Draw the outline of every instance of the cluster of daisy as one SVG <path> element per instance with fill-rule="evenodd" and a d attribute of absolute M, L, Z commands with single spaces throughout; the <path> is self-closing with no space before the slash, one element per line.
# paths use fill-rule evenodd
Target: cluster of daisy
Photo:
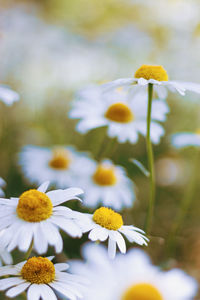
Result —
<path fill-rule="evenodd" d="M 195 296 L 197 288 L 195 280 L 179 270 L 170 271 L 165 273 L 153 266 L 142 250 L 129 250 L 126 256 L 116 255 L 117 247 L 122 254 L 126 254 L 126 243 L 124 237 L 131 243 L 147 246 L 149 240 L 142 229 L 131 225 L 124 225 L 123 216 L 118 212 L 127 207 L 132 207 L 136 197 L 135 187 L 124 168 L 107 159 L 96 161 L 92 159 L 88 153 L 81 153 L 71 146 L 55 146 L 51 148 L 47 148 L 29 145 L 23 148 L 19 156 L 19 161 L 25 177 L 33 184 L 39 185 L 38 189 L 30 189 L 24 192 L 18 197 L 0 198 L 0 253 L 2 260 L 6 265 L 0 268 L 0 276 L 5 276 L 0 282 L 0 290 L 6 290 L 7 297 L 14 297 L 26 291 L 28 300 L 51 299 L 57 299 L 56 293 L 60 294 L 68 299 L 74 300 L 82 298 L 86 300 L 94 299 L 145 300 L 156 300 L 173 299 L 178 300 L 191 299 Z M 86 133 L 90 130 L 99 127 L 106 126 L 108 130 L 108 136 L 117 139 L 119 143 L 129 142 L 134 145 L 139 139 L 139 134 L 150 139 L 151 143 L 158 144 L 164 133 L 164 129 L 161 123 L 165 121 L 169 109 L 166 99 L 168 90 L 184 95 L 187 89 L 200 94 L 200 84 L 169 81 L 167 73 L 163 67 L 144 65 L 136 71 L 134 78 L 120 79 L 100 85 L 93 85 L 78 92 L 69 115 L 72 118 L 80 119 L 76 129 L 81 133 Z M 65 271 L 70 267 L 65 263 L 52 263 L 53 257 L 41 257 L 48 252 L 49 245 L 54 248 L 55 253 L 61 253 L 63 249 L 63 240 L 60 230 L 73 238 L 81 238 L 83 234 L 88 233 L 88 239 L 96 243 L 87 245 L 84 249 L 85 263 L 75 261 L 70 263 L 73 274 Z M 85 213 L 71 209 L 66 204 L 71 200 L 83 201 L 84 206 L 94 209 L 93 213 Z M 25 254 L 25 261 L 12 265 L 12 258 L 10 253 L 17 248 Z M 5 102 L 10 104 L 18 99 L 14 92 L 5 88 L 4 93 Z M 109 247 L 107 251 L 98 242 L 107 242 Z M 49 184 L 58 188 L 48 191 Z M 150 178 L 153 173 L 150 165 Z"/>

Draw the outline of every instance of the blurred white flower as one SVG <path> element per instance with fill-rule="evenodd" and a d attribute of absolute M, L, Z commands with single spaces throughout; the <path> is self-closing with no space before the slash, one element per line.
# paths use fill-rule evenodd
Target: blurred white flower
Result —
<path fill-rule="evenodd" d="M 64 272 L 69 268 L 68 264 L 64 263 L 60 263 L 54 264 L 50 261 L 54 258 L 52 257 L 33 257 L 25 261 L 19 263 L 15 265 L 0 267 L 0 276 L 13 276 L 6 278 L 0 280 L 0 290 L 3 291 L 7 289 L 6 296 L 13 298 L 26 291 L 27 291 L 27 299 L 30 300 L 42 299 L 45 300 L 55 300 L 57 299 L 56 295 L 54 291 L 59 293 L 71 300 L 74 300 L 82 298 L 80 291 L 80 287 L 81 287 L 85 280 L 78 276 Z"/>
<path fill-rule="evenodd" d="M 196 281 L 181 270 L 177 269 L 173 269 L 165 272 L 154 266 L 152 264 L 148 256 L 142 250 L 136 249 L 130 249 L 125 256 L 118 253 L 114 261 L 108 259 L 105 247 L 88 243 L 83 248 L 83 252 L 84 262 L 76 260 L 70 262 L 70 269 L 74 272 L 89 279 L 91 283 L 89 288 L 82 289 L 84 298 L 86 300 L 130 300 L 134 299 L 145 300 L 192 300 L 196 294 L 198 289 L 198 285 Z"/>
<path fill-rule="evenodd" d="M 92 214 L 86 214 L 80 213 L 80 218 L 77 218 L 76 222 L 80 227 L 82 229 L 83 233 L 90 232 L 88 238 L 93 241 L 106 241 L 108 238 L 108 254 L 111 259 L 114 259 L 116 254 L 116 249 L 117 245 L 121 253 L 126 253 L 126 244 L 123 235 L 127 238 L 129 242 L 133 243 L 134 242 L 140 245 L 147 245 L 148 239 L 145 235 L 144 231 L 132 225 L 124 225 L 122 216 L 111 209 L 106 207 L 100 207 Z"/>
<path fill-rule="evenodd" d="M 162 66 L 150 65 L 142 65 L 136 72 L 133 78 L 128 78 L 118 79 L 103 85 L 104 90 L 107 91 L 111 89 L 115 89 L 118 87 L 132 87 L 133 89 L 134 85 L 141 87 L 146 87 L 150 83 L 155 85 L 155 89 L 158 94 L 159 98 L 166 98 L 167 94 L 166 88 L 173 92 L 177 92 L 184 96 L 186 91 L 191 91 L 200 94 L 200 84 L 196 83 L 189 82 L 173 81 L 168 80 L 168 75 L 166 71 Z"/>
<path fill-rule="evenodd" d="M 11 106 L 14 102 L 19 101 L 20 98 L 18 93 L 17 93 L 8 87 L 3 85 L 0 85 L 0 100 L 6 104 L 6 105 Z"/>
<path fill-rule="evenodd" d="M 24 252 L 28 250 L 33 240 L 33 249 L 39 254 L 46 253 L 49 245 L 54 246 L 56 252 L 61 252 L 63 248 L 63 242 L 59 230 L 60 229 L 66 233 L 73 237 L 81 237 L 82 233 L 80 229 L 76 224 L 74 220 L 76 216 L 76 212 L 64 206 L 60 206 L 59 204 L 75 199 L 81 200 L 76 196 L 84 192 L 78 188 L 71 188 L 63 190 L 54 190 L 46 193 L 49 183 L 45 181 L 37 190 L 35 189 L 28 190 L 21 194 L 19 198 L 12 198 L 8 199 L 0 198 L 0 230 L 4 229 L 1 238 L 2 242 L 10 252 L 17 247 Z"/>
<path fill-rule="evenodd" d="M 173 135 L 171 141 L 173 146 L 177 148 L 183 148 L 191 146 L 198 147 L 200 147 L 200 129 L 199 129 L 195 132 L 185 132 L 177 133 Z"/>
<path fill-rule="evenodd" d="M 0 196 L 4 196 L 5 195 L 3 189 L 1 188 L 5 187 L 6 183 L 3 178 L 0 177 Z"/>
<path fill-rule="evenodd" d="M 81 177 L 80 176 L 82 168 L 79 168 L 83 165 L 86 166 L 90 161 L 87 155 L 83 153 L 76 151 L 73 147 L 69 146 L 57 146 L 50 148 L 35 146 L 28 145 L 23 148 L 19 156 L 19 163 L 21 166 L 25 177 L 32 183 L 40 184 L 47 180 L 52 184 L 60 188 L 65 188 L 73 185 L 77 183 L 77 176 Z"/>
<path fill-rule="evenodd" d="M 171 156 L 169 155 L 170 156 L 165 156 L 161 157 L 155 161 L 156 177 L 156 183 L 161 186 L 181 185 L 185 185 L 190 177 L 191 175 L 190 169 L 186 161 L 182 160 L 178 157 Z"/>
<path fill-rule="evenodd" d="M 116 137 L 120 143 L 124 143 L 128 141 L 133 144 L 137 142 L 139 133 L 145 136 L 146 134 L 146 122 L 148 101 L 146 92 L 142 90 L 135 92 L 135 90 L 131 91 L 122 88 L 122 85 L 112 91 L 103 92 L 105 85 L 99 86 L 92 86 L 82 90 L 78 93 L 70 111 L 69 116 L 75 119 L 81 119 L 77 126 L 77 130 L 82 133 L 85 133 L 94 128 L 105 126 L 108 126 L 108 133 L 109 137 Z M 153 143 L 158 144 L 161 138 L 164 134 L 164 128 L 158 123 L 166 120 L 166 114 L 170 111 L 165 101 L 161 100 L 154 100 L 152 106 L 151 138 Z"/>
<path fill-rule="evenodd" d="M 99 163 L 91 159 L 86 162 L 86 163 L 81 165 L 83 169 L 82 175 L 79 180 L 78 184 L 84 191 L 84 205 L 93 208 L 98 206 L 99 204 L 110 207 L 116 210 L 120 210 L 126 207 L 132 207 L 135 199 L 135 194 L 133 182 L 127 177 L 126 172 L 123 167 L 115 165 L 109 160 L 104 160 Z"/>

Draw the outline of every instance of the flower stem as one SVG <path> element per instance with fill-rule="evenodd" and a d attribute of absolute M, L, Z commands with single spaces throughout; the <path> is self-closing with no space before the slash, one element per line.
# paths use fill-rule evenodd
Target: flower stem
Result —
<path fill-rule="evenodd" d="M 155 180 L 154 161 L 153 150 L 152 148 L 150 132 L 151 122 L 152 100 L 153 96 L 153 84 L 149 83 L 148 86 L 148 103 L 147 122 L 147 129 L 146 142 L 148 161 L 149 176 L 150 184 L 150 195 L 146 220 L 145 225 L 145 230 L 147 234 L 151 231 L 152 221 L 154 209 L 155 199 Z"/>
<path fill-rule="evenodd" d="M 28 250 L 27 251 L 25 255 L 25 259 L 26 261 L 29 257 L 32 251 L 33 247 L 33 238 L 32 240 Z"/>

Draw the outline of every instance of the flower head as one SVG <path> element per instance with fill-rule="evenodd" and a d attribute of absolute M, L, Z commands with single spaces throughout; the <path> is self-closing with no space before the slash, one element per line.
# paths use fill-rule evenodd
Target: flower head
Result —
<path fill-rule="evenodd" d="M 0 85 L 0 100 L 4 102 L 5 104 L 9 106 L 13 104 L 14 102 L 19 101 L 20 97 L 19 97 L 18 93 L 17 93 L 9 88 L 9 87 L 2 85 Z"/>
<path fill-rule="evenodd" d="M 63 190 L 55 190 L 46 193 L 49 183 L 46 182 L 37 189 L 32 189 L 25 192 L 18 198 L 5 199 L 1 198 L 0 201 L 1 217 L 0 224 L 0 228 L 4 230 L 2 234 L 1 239 L 9 251 L 12 251 L 16 246 L 22 251 L 27 251 L 33 239 L 33 246 L 36 252 L 40 254 L 47 252 L 48 244 L 55 247 L 56 252 L 62 252 L 63 244 L 61 236 L 59 232 L 59 228 L 68 234 L 73 237 L 81 237 L 82 233 L 80 229 L 75 222 L 76 216 L 76 212 L 64 206 L 60 206 L 59 204 L 75 199 L 80 200 L 77 196 L 84 192 L 78 188 L 71 188 Z"/>
<path fill-rule="evenodd" d="M 153 79 L 159 81 L 168 81 L 168 75 L 166 71 L 162 66 L 147 65 L 143 65 L 136 71 L 135 76 L 135 78 L 143 78 L 147 80 Z"/>
<path fill-rule="evenodd" d="M 13 298 L 27 290 L 27 299 L 30 300 L 34 299 L 55 300 L 57 299 L 56 294 L 53 292 L 55 291 L 70 299 L 74 300 L 82 297 L 82 296 L 79 290 L 84 281 L 80 276 L 73 275 L 62 271 L 68 270 L 68 264 L 63 263 L 53 264 L 51 260 L 53 257 L 46 258 L 44 257 L 33 257 L 25 261 L 13 266 L 0 267 L 0 276 L 7 276 L 11 275 L 13 277 L 6 278 L 0 280 L 0 291 L 7 290 L 6 296 Z"/>
<path fill-rule="evenodd" d="M 123 167 L 116 165 L 111 161 L 107 159 L 103 160 L 99 163 L 91 159 L 88 159 L 87 163 L 82 164 L 82 176 L 78 178 L 78 182 L 80 187 L 84 189 L 84 205 L 86 206 L 95 208 L 101 204 L 112 208 L 118 211 L 126 207 L 132 207 L 135 199 L 135 191 L 133 182 L 129 179 Z"/>
<path fill-rule="evenodd" d="M 137 89 L 137 87 L 142 88 L 146 87 L 149 83 L 155 85 L 155 90 L 160 98 L 166 98 L 167 94 L 166 89 L 170 90 L 172 92 L 177 92 L 183 96 L 187 90 L 192 91 L 199 94 L 200 92 L 200 84 L 188 82 L 174 81 L 168 80 L 168 75 L 166 70 L 160 65 L 142 65 L 135 73 L 134 78 L 128 78 L 118 79 L 109 83 L 105 83 L 102 87 L 104 91 L 115 89 L 119 87 L 124 87 L 132 89 L 136 87 L 135 92 Z"/>
<path fill-rule="evenodd" d="M 84 91 L 82 91 L 77 95 L 77 99 L 74 101 L 72 109 L 70 113 L 70 117 L 73 118 L 81 119 L 77 126 L 77 130 L 82 133 L 85 133 L 94 128 L 105 126 L 108 128 L 108 135 L 112 138 L 116 137 L 121 144 L 128 141 L 133 144 L 137 142 L 140 134 L 144 136 L 146 135 L 146 122 L 148 102 L 147 95 L 144 90 L 139 90 L 132 92 L 124 87 L 121 92 L 116 88 L 110 91 L 104 92 L 105 87 L 103 86 L 96 86 L 88 88 Z M 162 122 L 166 120 L 166 114 L 170 111 L 165 101 L 158 100 L 154 100 L 152 107 L 151 139 L 154 144 L 159 143 L 160 139 L 164 134 L 164 130 L 159 122 Z"/>
<path fill-rule="evenodd" d="M 91 283 L 90 288 L 83 290 L 84 299 L 91 300 L 103 300 L 173 300 L 192 300 L 197 292 L 198 286 L 196 281 L 179 269 L 175 269 L 165 272 L 154 266 L 152 264 L 148 256 L 142 250 L 136 249 L 129 249 L 126 255 L 117 254 L 115 260 L 116 261 L 109 260 L 106 249 L 101 245 L 97 245 L 89 243 L 83 247 L 83 252 L 84 262 L 75 260 L 70 262 L 70 266 L 72 271 L 88 279 Z"/>
<path fill-rule="evenodd" d="M 92 214 L 81 214 L 82 218 L 77 221 L 83 232 L 90 232 L 88 236 L 90 240 L 95 241 L 104 241 L 108 239 L 108 251 L 109 257 L 113 259 L 116 253 L 116 247 L 117 245 L 122 253 L 126 253 L 126 245 L 124 240 L 123 235 L 132 243 L 134 242 L 140 245 L 147 245 L 148 239 L 145 235 L 144 231 L 138 228 L 131 225 L 129 226 L 124 225 L 123 217 L 118 213 L 107 207 L 100 207 Z"/>
<path fill-rule="evenodd" d="M 172 141 L 171 141 L 173 146 L 177 148 L 183 148 L 192 146 L 196 147 L 200 147 L 200 129 L 195 130 L 197 131 L 191 132 L 185 132 L 177 133 L 173 135 L 172 136 Z"/>
<path fill-rule="evenodd" d="M 80 178 L 81 170 L 80 165 L 85 164 L 86 166 L 89 159 L 85 153 L 80 153 L 72 147 L 60 146 L 56 146 L 52 148 L 33 146 L 29 145 L 24 147 L 21 152 L 19 156 L 19 164 L 21 165 L 24 175 L 31 183 L 42 184 L 46 180 L 50 180 L 51 184 L 56 186 L 59 188 L 65 188 L 76 184 L 78 175 Z"/>

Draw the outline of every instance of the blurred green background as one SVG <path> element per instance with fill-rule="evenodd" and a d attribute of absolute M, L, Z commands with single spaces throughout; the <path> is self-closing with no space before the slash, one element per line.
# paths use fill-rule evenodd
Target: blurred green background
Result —
<path fill-rule="evenodd" d="M 51 146 L 57 144 L 74 144 L 78 150 L 89 150 L 95 159 L 96 152 L 93 150 L 101 147 L 105 129 L 95 129 L 83 137 L 75 131 L 75 121 L 66 118 L 74 92 L 88 84 L 124 77 L 131 77 L 141 64 L 161 64 L 167 69 L 170 79 L 200 82 L 200 2 L 196 0 L 167 0 L 163 1 L 149 0 L 59 0 L 17 1 L 1 0 L 0 15 L 0 82 L 9 85 L 21 95 L 21 101 L 8 108 L 0 102 L 0 176 L 6 180 L 7 186 L 5 191 L 7 196 L 17 196 L 30 187 L 29 183 L 24 179 L 17 162 L 19 152 L 24 145 L 30 144 L 44 146 Z M 200 98 L 189 93 L 183 98 L 169 93 L 168 101 L 170 108 L 170 113 L 165 124 L 166 134 L 159 145 L 154 147 L 157 178 L 156 208 L 151 241 L 147 249 L 156 264 L 161 265 L 165 268 L 180 267 L 199 280 L 200 222 L 199 185 L 200 149 L 190 148 L 180 151 L 174 150 L 170 144 L 170 134 L 180 131 L 194 131 L 200 127 Z M 127 223 L 133 223 L 139 227 L 143 227 L 145 218 L 148 196 L 148 181 L 134 165 L 129 162 L 129 158 L 135 158 L 147 164 L 144 138 L 140 138 L 139 143 L 135 145 L 126 144 L 120 145 L 115 142 L 115 150 L 105 153 L 104 157 L 112 157 L 113 161 L 124 166 L 137 186 L 137 202 L 132 210 L 125 210 L 123 213 Z M 194 184 L 191 194 L 192 204 L 177 234 L 173 248 L 168 245 L 170 229 L 173 225 L 183 199 L 191 188 L 191 180 Z M 87 239 L 73 240 L 64 236 L 66 257 L 80 257 L 80 245 Z M 16 261 L 20 259 L 20 253 L 15 252 Z M 107 137 L 105 143 L 112 143 Z"/>

